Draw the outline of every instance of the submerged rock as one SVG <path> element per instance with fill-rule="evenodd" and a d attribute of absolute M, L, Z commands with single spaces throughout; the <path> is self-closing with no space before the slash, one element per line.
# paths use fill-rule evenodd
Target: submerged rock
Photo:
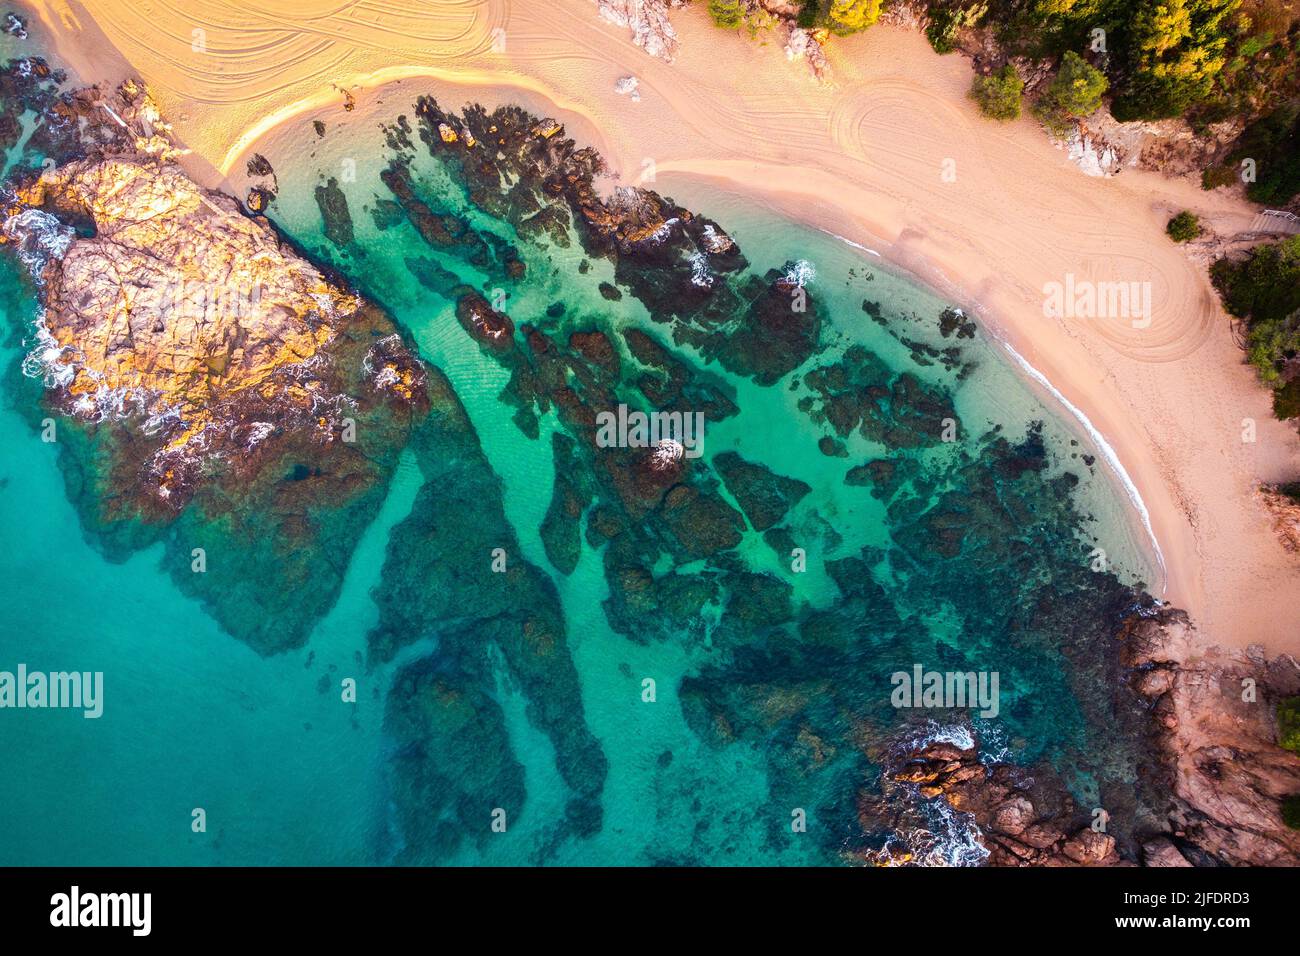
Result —
<path fill-rule="evenodd" d="M 337 247 L 342 248 L 348 246 L 353 240 L 354 235 L 352 219 L 345 194 L 334 177 L 330 177 L 324 185 L 319 185 L 315 188 L 314 195 L 322 216 L 326 238 Z"/>
<path fill-rule="evenodd" d="M 713 463 L 730 492 L 740 505 L 756 531 L 765 531 L 782 521 L 789 509 L 808 494 L 811 490 L 810 486 L 801 481 L 776 474 L 763 465 L 746 461 L 733 451 L 714 456 Z"/>

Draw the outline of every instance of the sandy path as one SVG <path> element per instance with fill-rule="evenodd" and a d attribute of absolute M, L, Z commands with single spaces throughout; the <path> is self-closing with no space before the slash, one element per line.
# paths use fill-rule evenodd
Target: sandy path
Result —
<path fill-rule="evenodd" d="M 1201 269 L 1162 235 L 1169 214 L 1190 207 L 1227 234 L 1246 228 L 1255 210 L 1230 198 L 1132 169 L 1105 182 L 1082 176 L 1028 119 L 1004 127 L 982 120 L 964 96 L 971 76 L 964 59 L 934 55 L 920 35 L 879 27 L 832 48 L 835 86 L 819 87 L 801 64 L 788 64 L 774 40 L 764 45 L 714 30 L 696 8 L 674 15 L 682 50 L 672 66 L 652 59 L 630 43 L 626 31 L 600 21 L 590 0 L 258 0 L 206 0 L 199 15 L 181 0 L 38 0 L 31 5 L 58 35 L 59 51 L 84 78 L 115 77 L 130 63 L 154 90 L 194 154 L 190 164 L 202 179 L 242 181 L 242 157 L 258 138 L 292 115 L 341 111 L 342 89 L 416 76 L 517 89 L 548 99 L 574 132 L 593 142 L 626 180 L 693 175 L 722 179 L 793 215 L 870 246 L 980 310 L 985 322 L 1040 370 L 1104 433 L 1140 492 L 1168 566 L 1167 598 L 1189 609 L 1213 641 L 1300 652 L 1300 560 L 1281 551 L 1252 492 L 1259 483 L 1300 476 L 1300 443 L 1292 430 L 1270 418 L 1268 395 L 1254 383 Z M 1043 316 L 1044 283 L 1065 281 L 1068 273 L 1079 280 L 1150 283 L 1154 311 L 1149 327 L 1124 319 L 1056 319 Z M 615 79 L 630 72 L 641 79 L 640 104 L 612 92 Z M 1256 422 L 1256 442 L 1242 442 L 1244 419 Z M 947 160 L 957 175 L 945 182 Z"/>

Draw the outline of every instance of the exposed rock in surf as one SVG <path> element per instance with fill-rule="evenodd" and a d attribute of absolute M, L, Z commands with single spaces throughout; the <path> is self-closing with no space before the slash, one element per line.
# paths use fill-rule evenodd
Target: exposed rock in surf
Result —
<path fill-rule="evenodd" d="M 4 24 L 4 32 L 9 35 L 21 40 L 26 40 L 28 37 L 26 20 L 22 17 L 15 13 L 11 12 L 6 14 Z"/>
<path fill-rule="evenodd" d="M 863 793 L 859 807 L 865 830 L 887 825 L 896 835 L 881 850 L 865 853 L 866 860 L 881 865 L 948 862 L 941 842 L 946 835 L 934 833 L 933 814 L 926 814 L 925 801 L 942 800 L 958 814 L 967 815 L 977 828 L 975 839 L 987 850 L 987 866 L 1112 866 L 1122 863 L 1114 837 L 1090 827 L 1093 821 L 1087 810 L 1076 805 L 1049 767 L 1038 767 L 1030 772 L 1004 764 L 985 765 L 974 747 L 964 748 L 948 742 L 933 742 L 914 752 L 900 754 L 884 771 L 884 786 L 879 795 Z"/>
<path fill-rule="evenodd" d="M 381 501 L 410 424 L 427 409 L 424 369 L 388 318 L 291 251 L 265 220 L 245 217 L 234 198 L 199 188 L 171 163 L 166 128 L 143 90 L 129 81 L 110 99 L 96 89 L 77 91 L 45 106 L 49 128 L 77 116 L 77 125 L 47 140 L 77 158 L 19 183 L 5 221 L 4 234 L 35 275 L 44 308 L 25 370 L 43 380 L 45 406 L 70 420 L 60 434 L 69 488 L 89 529 L 115 557 L 161 539 L 167 566 L 182 589 L 200 599 L 225 628 L 263 653 L 298 645 L 337 595 L 346 564 L 316 561 L 317 539 L 349 552 Z"/>

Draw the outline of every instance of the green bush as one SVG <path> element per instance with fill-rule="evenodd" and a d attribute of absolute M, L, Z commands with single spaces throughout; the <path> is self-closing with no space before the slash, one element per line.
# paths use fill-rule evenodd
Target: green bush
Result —
<path fill-rule="evenodd" d="M 881 13 L 882 0 L 831 0 L 826 15 L 826 25 L 833 33 L 843 36 L 863 30 L 877 22 Z"/>
<path fill-rule="evenodd" d="M 744 25 L 747 9 L 741 0 L 709 0 L 707 9 L 714 22 L 718 27 L 727 28 L 735 28 Z"/>
<path fill-rule="evenodd" d="M 1244 132 L 1231 158 L 1238 167 L 1244 158 L 1254 158 L 1256 169 L 1256 181 L 1247 185 L 1247 196 L 1254 201 L 1268 205 L 1283 205 L 1300 191 L 1300 100 L 1285 105 L 1248 127 Z"/>
<path fill-rule="evenodd" d="M 1284 824 L 1293 830 L 1300 830 L 1300 794 L 1285 797 L 1281 803 L 1281 814 Z"/>
<path fill-rule="evenodd" d="M 1198 217 L 1189 211 L 1184 210 L 1171 218 L 1167 224 L 1166 232 L 1174 242 L 1181 243 L 1187 242 L 1198 237 L 1201 233 L 1201 228 Z"/>
<path fill-rule="evenodd" d="M 1044 124 L 1055 133 L 1062 134 L 1069 129 L 1070 121 L 1087 116 L 1099 108 L 1102 96 L 1108 88 L 1108 82 L 1105 76 L 1073 51 L 1067 51 L 1063 56 L 1060 68 L 1035 107 L 1035 113 Z"/>
<path fill-rule="evenodd" d="M 965 6 L 962 0 L 956 0 L 955 5 L 931 3 L 927 11 L 929 23 L 926 29 L 926 35 L 934 50 L 942 55 L 952 52 L 956 46 L 956 38 L 959 30 L 976 25 L 988 13 L 989 3 L 984 0 Z"/>
<path fill-rule="evenodd" d="M 1228 313 L 1246 320 L 1248 359 L 1256 368 L 1262 380 L 1274 388 L 1285 386 L 1300 372 L 1300 236 L 1294 236 L 1279 243 L 1256 246 L 1242 262 L 1219 259 L 1211 268 L 1210 275 Z"/>
<path fill-rule="evenodd" d="M 1278 740 L 1279 746 L 1296 753 L 1300 754 L 1300 697 L 1289 697 L 1280 701 L 1277 710 L 1278 728 Z M 1281 489 L 1286 492 L 1288 488 Z"/>
<path fill-rule="evenodd" d="M 1222 165 L 1208 167 L 1202 171 L 1202 188 L 1208 191 L 1223 186 L 1229 185 L 1236 181 L 1239 175 L 1238 170 L 1233 168 L 1230 164 L 1226 163 Z"/>
<path fill-rule="evenodd" d="M 1275 417 L 1283 421 L 1295 418 L 1300 418 L 1300 377 L 1296 377 L 1284 385 L 1275 389 L 1273 393 L 1273 410 Z M 1296 494 L 1291 495 L 1300 503 L 1300 483 L 1296 483 Z"/>
<path fill-rule="evenodd" d="M 1002 121 L 1009 121 L 1018 118 L 1021 112 L 1021 99 L 1024 83 L 1014 66 L 1010 62 L 989 76 L 976 76 L 973 80 L 969 95 L 978 105 L 982 113 L 988 117 Z"/>

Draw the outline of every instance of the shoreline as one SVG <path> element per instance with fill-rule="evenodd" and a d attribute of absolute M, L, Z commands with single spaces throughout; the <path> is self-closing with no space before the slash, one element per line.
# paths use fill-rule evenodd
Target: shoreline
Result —
<path fill-rule="evenodd" d="M 1097 431 L 1137 493 L 1134 521 L 1145 511 L 1166 575 L 1165 600 L 1189 611 L 1207 642 L 1238 646 L 1261 642 L 1272 652 L 1300 650 L 1300 607 L 1274 606 L 1273 595 L 1300 590 L 1300 563 L 1281 549 L 1253 492 L 1256 486 L 1300 474 L 1300 445 L 1292 428 L 1271 418 L 1268 393 L 1245 366 L 1202 269 L 1163 239 L 1163 219 L 1182 206 L 1229 228 L 1255 215 L 1246 203 L 1135 169 L 1109 180 L 1089 180 L 1027 119 L 1003 127 L 978 118 L 964 96 L 969 64 L 933 54 L 919 34 L 880 26 L 831 49 L 838 88 L 819 88 L 803 74 L 807 67 L 708 26 L 702 11 L 683 11 L 673 19 L 683 46 L 674 65 L 653 61 L 583 0 L 512 12 L 510 55 L 475 53 L 465 41 L 396 67 L 392 59 L 417 59 L 410 50 L 368 48 L 360 42 L 347 48 L 346 69 L 223 101 L 195 94 L 193 81 L 145 50 L 146 38 L 115 57 L 155 89 L 181 140 L 195 150 L 184 165 L 239 192 L 241 160 L 296 117 L 343 102 L 337 76 L 368 99 L 413 76 L 441 85 L 491 87 L 500 97 L 543 97 L 578 140 L 596 146 L 613 172 L 640 170 L 651 157 L 657 173 L 718 180 L 793 219 L 872 252 L 949 299 L 968 304 L 989 334 L 1034 371 Z M 1095 281 L 1137 277 L 1155 287 L 1159 307 L 1150 332 L 1044 318 L 1038 308 L 1042 281 L 1072 272 Z M 60 28 L 49 3 L 35 3 L 59 56 L 78 73 L 102 69 L 114 59 L 87 39 L 101 29 L 84 7 L 121 8 L 110 2 L 71 3 L 85 37 Z M 612 79 L 627 72 L 639 76 L 643 100 L 635 105 L 611 91 Z M 950 153 L 962 176 L 957 188 L 939 186 L 937 163 Z M 1235 438 L 1244 419 L 1257 421 L 1260 440 L 1252 449 Z M 201 103 L 207 121 L 200 128 L 184 113 L 185 102 Z M 294 28 L 313 35 L 306 12 Z"/>

